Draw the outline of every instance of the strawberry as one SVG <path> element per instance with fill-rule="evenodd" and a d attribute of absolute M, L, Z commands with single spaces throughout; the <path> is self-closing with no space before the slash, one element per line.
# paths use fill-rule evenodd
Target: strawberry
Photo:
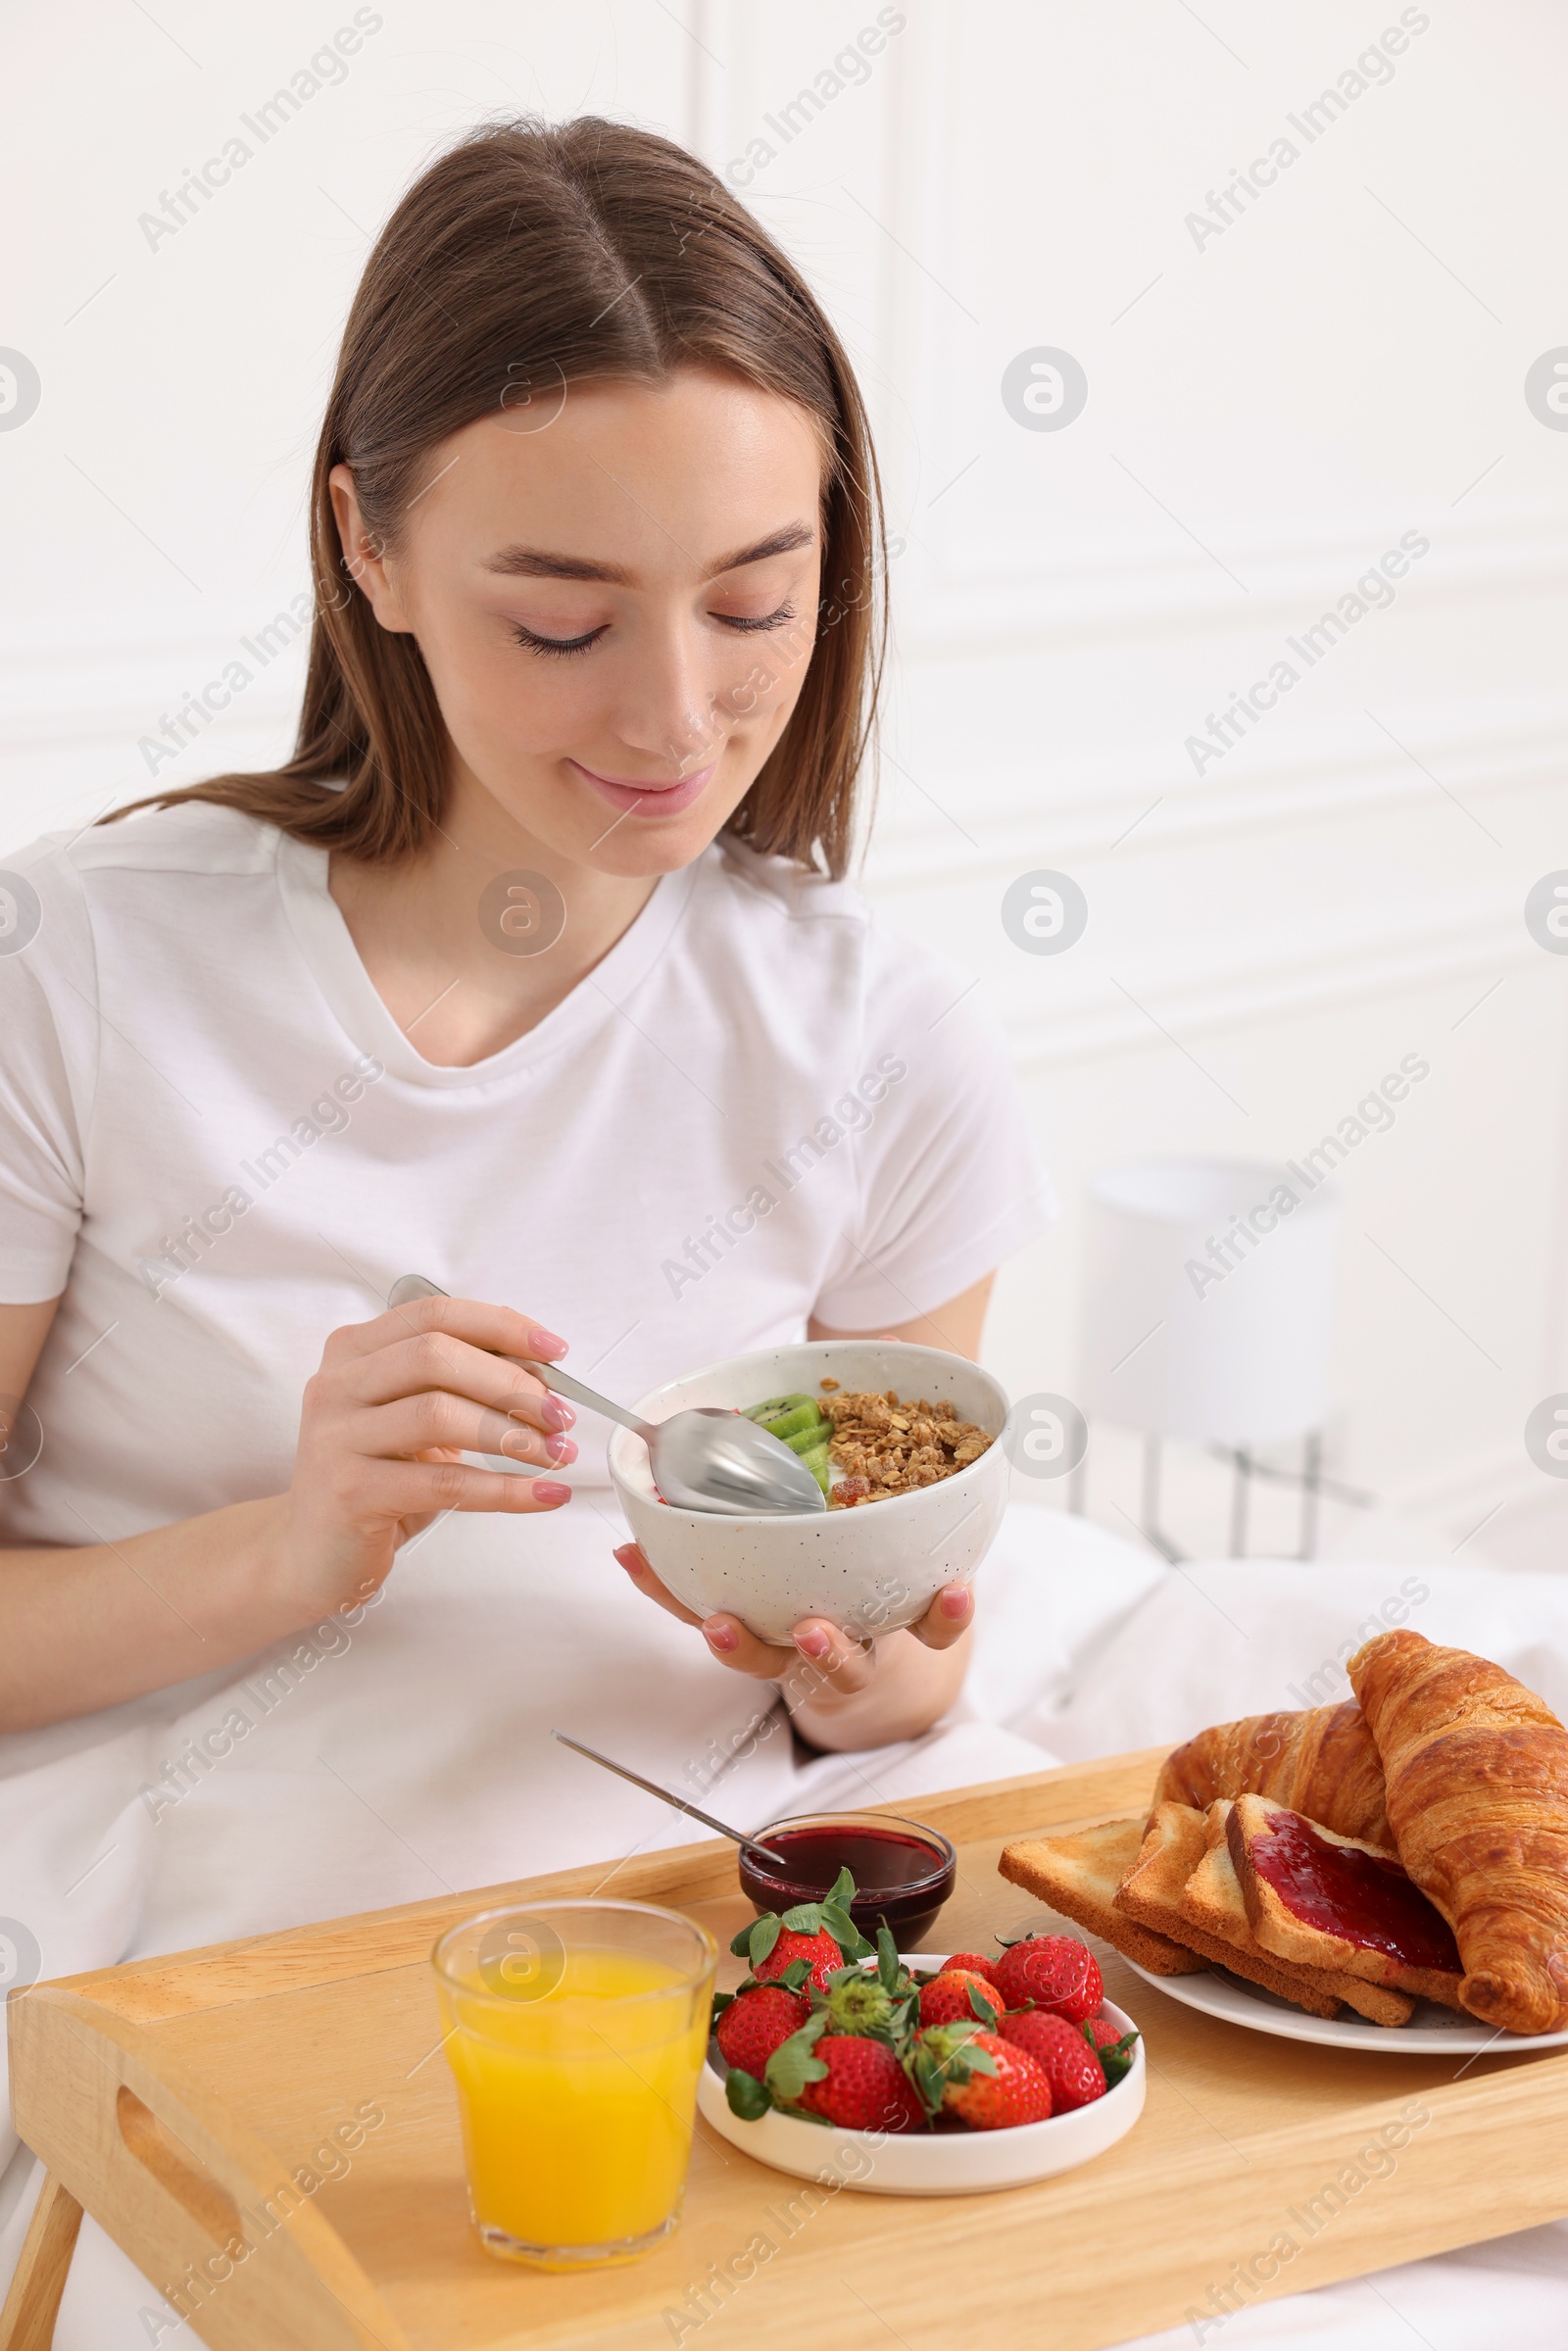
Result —
<path fill-rule="evenodd" d="M 1068 1935 L 1029 1936 L 1009 1946 L 989 1971 L 1009 2011 L 1030 2005 L 1061 2017 L 1075 2027 L 1099 2010 L 1104 1995 L 1099 1964 L 1083 1943 Z"/>
<path fill-rule="evenodd" d="M 998 2029 L 1005 2043 L 1028 2054 L 1047 2078 L 1055 2113 L 1064 2113 L 1089 2104 L 1106 2092 L 1106 2076 L 1096 2051 L 1082 2032 L 1062 2018 L 1037 2009 L 1005 2016 Z"/>
<path fill-rule="evenodd" d="M 797 1961 L 807 1962 L 804 1983 L 825 1990 L 832 1975 L 845 1966 L 844 1953 L 826 1930 L 808 1935 L 782 1927 L 771 1948 L 763 1957 L 753 1959 L 753 1973 L 760 1984 L 776 1982 Z"/>
<path fill-rule="evenodd" d="M 797 1989 L 808 1985 L 825 1990 L 833 1975 L 849 1963 L 875 1953 L 849 1915 L 856 1893 L 854 1876 L 845 1868 L 821 1901 L 797 1905 L 783 1914 L 764 1913 L 734 1936 L 731 1951 L 748 1959 L 752 1975 L 760 1982 L 778 1981 L 798 1966 L 801 1973 L 788 1975 L 788 1988 Z"/>
<path fill-rule="evenodd" d="M 924 2030 L 916 2038 L 911 2064 L 916 2086 L 932 2112 L 939 2106 L 954 2112 L 972 2129 L 987 2130 L 1024 2126 L 1049 2119 L 1053 2111 L 1053 2086 L 1045 2070 L 1028 2052 L 998 2033 L 957 2025 Z M 1086 2044 L 1080 2043 L 1087 2061 L 1094 2063 Z"/>
<path fill-rule="evenodd" d="M 925 2127 L 925 2108 L 891 2047 L 885 2041 L 864 2035 L 825 2034 L 816 2042 L 815 2053 L 821 2073 L 818 2078 L 805 2082 L 798 2103 L 841 2128 L 901 2132 Z"/>
<path fill-rule="evenodd" d="M 846 2036 L 871 2035 L 891 2042 L 905 2029 L 909 2003 L 908 1994 L 896 1991 L 897 1970 L 892 1986 L 881 1975 L 845 1974 L 825 1990 L 813 1994 L 813 2004 L 825 2008 L 829 2019 L 826 2030 L 830 2034 Z"/>
<path fill-rule="evenodd" d="M 922 2027 L 976 2021 L 994 2025 L 1004 2003 L 993 1983 L 975 1970 L 954 1968 L 951 1964 L 929 1984 L 922 1987 L 919 1998 L 919 2018 Z M 985 2010 L 975 2005 L 972 1994 L 985 2003 Z"/>
<path fill-rule="evenodd" d="M 978 1974 L 989 1981 L 993 1977 L 997 1961 L 972 1952 L 960 1952 L 950 1956 L 941 1963 L 941 1972 L 945 1974 L 966 1969 Z"/>
<path fill-rule="evenodd" d="M 810 2012 L 806 1996 L 770 1983 L 744 1990 L 727 2006 L 716 2027 L 717 2045 L 727 2064 L 760 2080 L 773 2051 L 805 2024 Z"/>
<path fill-rule="evenodd" d="M 1135 2031 L 1121 2035 L 1116 2027 L 1103 2018 L 1090 2018 L 1081 2026 L 1084 2034 L 1099 2056 L 1109 2086 L 1122 2079 L 1132 2064 L 1133 2048 L 1139 2036 Z"/>

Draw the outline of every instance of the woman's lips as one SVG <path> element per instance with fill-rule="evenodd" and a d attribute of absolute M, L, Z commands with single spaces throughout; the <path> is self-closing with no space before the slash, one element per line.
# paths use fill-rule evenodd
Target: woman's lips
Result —
<path fill-rule="evenodd" d="M 629 783 L 607 777 L 568 758 L 567 763 L 598 795 L 621 812 L 650 817 L 675 814 L 695 803 L 714 772 L 714 761 L 672 783 Z"/>

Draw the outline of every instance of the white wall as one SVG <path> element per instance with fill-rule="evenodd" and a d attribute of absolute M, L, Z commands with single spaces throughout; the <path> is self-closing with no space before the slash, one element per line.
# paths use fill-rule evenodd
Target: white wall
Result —
<path fill-rule="evenodd" d="M 1468 1555 L 1553 1557 L 1555 1488 L 1524 1456 L 1525 1412 L 1567 1380 L 1564 1033 L 1568 963 L 1532 944 L 1520 911 L 1529 885 L 1568 859 L 1561 767 L 1568 441 L 1526 408 L 1525 370 L 1568 334 L 1556 235 L 1568 193 L 1559 117 L 1568 26 L 1548 0 L 1432 1 L 1393 67 L 1310 143 L 1292 123 L 1401 13 L 1350 0 L 1289 13 L 1237 0 L 903 0 L 883 51 L 787 142 L 767 126 L 879 14 L 871 0 L 525 6 L 514 0 L 386 0 L 345 76 L 262 146 L 240 126 L 354 12 L 314 0 L 251 10 L 162 0 L 154 14 L 96 0 L 11 23 L 1 164 L 13 235 L 26 223 L 0 340 L 28 354 L 43 381 L 37 415 L 0 439 L 7 519 L 3 841 L 89 818 L 148 781 L 139 741 L 305 586 L 302 493 L 336 333 L 369 236 L 419 162 L 477 115 L 521 108 L 628 116 L 742 169 L 746 197 L 806 265 L 863 370 L 904 552 L 892 568 L 900 648 L 871 885 L 895 918 L 981 972 L 1001 999 L 1067 1212 L 1055 1236 L 1008 1274 L 991 1332 L 996 1365 L 1017 1390 L 1072 1390 L 1082 1184 L 1107 1157 L 1155 1150 L 1269 1157 L 1308 1147 L 1407 1053 L 1432 1063 L 1396 1126 L 1348 1162 L 1334 1455 L 1344 1475 L 1466 1530 L 1503 1503 Z M 1186 741 L 1408 532 L 1428 541 L 1389 608 L 1371 612 L 1239 743 L 1196 771 Z M 272 758 L 287 740 L 300 662 L 285 655 L 160 780 Z M 1007 882 L 1040 866 L 1073 873 L 1092 910 L 1085 938 L 1059 958 L 1020 954 L 998 918 Z M 1065 347 L 1088 373 L 1088 406 L 1063 431 L 1025 431 L 1000 397 L 1007 362 L 1034 346 Z M 194 220 L 151 245 L 137 218 L 237 131 L 256 152 Z M 1300 152 L 1240 219 L 1198 242 L 1186 218 L 1283 133 Z"/>

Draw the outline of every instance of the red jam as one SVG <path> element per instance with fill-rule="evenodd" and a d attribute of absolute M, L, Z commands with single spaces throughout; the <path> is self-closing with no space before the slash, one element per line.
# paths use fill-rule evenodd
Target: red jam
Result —
<path fill-rule="evenodd" d="M 1299 1815 L 1279 1810 L 1268 1815 L 1268 1833 L 1251 1840 L 1252 1864 L 1290 1911 L 1308 1926 L 1409 1966 L 1460 1974 L 1461 1963 L 1451 1930 L 1396 1861 L 1330 1842 Z"/>
<path fill-rule="evenodd" d="M 885 1922 L 903 1949 L 921 1941 L 954 1889 L 956 1862 L 950 1845 L 901 1827 L 851 1819 L 839 1824 L 818 1820 L 807 1826 L 770 1828 L 759 1834 L 790 1863 L 787 1873 L 771 1869 L 753 1848 L 743 1848 L 740 1857 L 741 1887 L 760 1912 L 821 1899 L 845 1865 L 851 1869 L 858 1890 L 851 1908 L 852 1921 L 870 1938 Z"/>

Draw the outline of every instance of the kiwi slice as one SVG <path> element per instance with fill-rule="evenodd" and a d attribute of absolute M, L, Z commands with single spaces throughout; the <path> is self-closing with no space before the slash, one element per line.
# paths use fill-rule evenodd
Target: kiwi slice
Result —
<path fill-rule="evenodd" d="M 755 1409 L 748 1416 L 753 1418 L 771 1434 L 787 1443 L 808 1432 L 815 1432 L 825 1421 L 814 1398 L 804 1397 L 778 1399 L 775 1410 Z"/>
<path fill-rule="evenodd" d="M 802 1456 L 819 1445 L 830 1443 L 833 1425 L 824 1418 L 819 1417 L 808 1426 L 783 1437 L 782 1441 L 794 1451 Z M 776 1427 L 771 1433 L 780 1434 Z"/>
<path fill-rule="evenodd" d="M 764 1424 L 790 1409 L 816 1400 L 803 1393 L 798 1392 L 774 1397 L 746 1408 L 744 1416 Z"/>
<path fill-rule="evenodd" d="M 805 1465 L 809 1468 L 825 1495 L 829 1493 L 831 1481 L 830 1445 L 825 1438 L 801 1450 L 800 1456 Z"/>

